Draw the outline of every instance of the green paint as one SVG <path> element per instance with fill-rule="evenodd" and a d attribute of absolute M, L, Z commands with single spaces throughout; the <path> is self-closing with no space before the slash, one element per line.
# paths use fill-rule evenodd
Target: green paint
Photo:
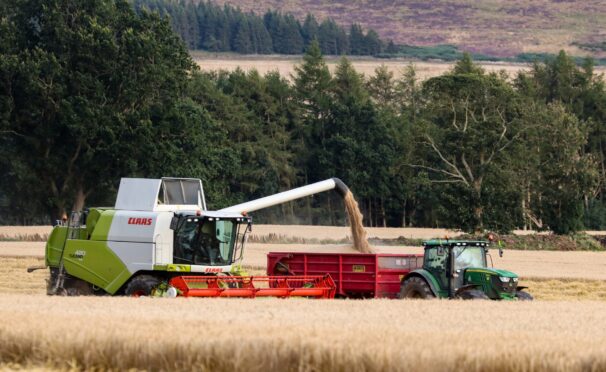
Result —
<path fill-rule="evenodd" d="M 126 266 L 108 246 L 106 241 L 67 240 L 66 246 L 63 259 L 65 268 L 69 274 L 91 283 L 107 291 L 108 293 L 113 294 L 129 279 L 132 274 L 128 271 Z"/>
<path fill-rule="evenodd" d="M 179 264 L 167 264 L 165 270 L 171 272 L 191 272 L 191 265 Z"/>
<path fill-rule="evenodd" d="M 477 241 L 449 240 L 436 240 L 425 241 L 425 256 L 423 269 L 414 271 L 406 276 L 404 280 L 412 275 L 419 275 L 424 278 L 438 297 L 445 298 L 450 296 L 450 286 L 460 288 L 470 285 L 475 285 L 477 289 L 483 291 L 489 298 L 497 300 L 511 300 L 516 299 L 517 275 L 511 271 L 486 267 L 486 261 L 485 257 L 489 242 Z M 480 247 L 484 249 L 483 266 L 479 267 L 463 267 L 453 275 L 449 274 L 452 261 L 452 267 L 466 261 L 456 261 L 458 256 L 454 252 L 461 247 Z M 438 253 L 442 259 L 438 260 L 434 257 L 439 247 L 444 247 L 444 253 Z M 502 282 L 499 278 L 509 278 L 508 282 Z M 443 278 L 442 282 L 439 278 Z"/>
<path fill-rule="evenodd" d="M 404 279 L 406 279 L 414 275 L 420 276 L 424 278 L 427 282 L 434 293 L 438 298 L 444 298 L 448 297 L 448 292 L 447 288 L 442 288 L 439 282 L 432 273 L 427 270 L 423 269 L 419 269 L 413 271 L 407 275 Z"/>
<path fill-rule="evenodd" d="M 45 257 L 46 265 L 53 267 L 58 267 L 60 263 L 61 256 L 67 236 L 67 227 L 61 226 L 55 226 L 52 230 L 47 241 L 45 251 Z"/>
<path fill-rule="evenodd" d="M 108 241 L 109 231 L 115 214 L 115 210 L 105 210 L 100 213 L 100 215 L 96 221 L 94 230 L 93 230 L 89 240 L 98 241 Z"/>

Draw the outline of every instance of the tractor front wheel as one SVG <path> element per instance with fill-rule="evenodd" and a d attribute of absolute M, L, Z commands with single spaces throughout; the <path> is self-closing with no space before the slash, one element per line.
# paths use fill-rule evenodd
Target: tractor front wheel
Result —
<path fill-rule="evenodd" d="M 132 279 L 131 280 L 125 289 L 125 294 L 128 296 L 137 297 L 146 296 L 150 296 L 160 283 L 160 280 L 156 277 L 149 275 L 139 275 Z"/>
<path fill-rule="evenodd" d="M 412 277 L 407 279 L 402 283 L 399 298 L 403 299 L 406 298 L 430 299 L 435 298 L 435 296 L 432 291 L 427 282 L 423 279 L 419 277 Z"/>
<path fill-rule="evenodd" d="M 531 301 L 534 299 L 532 295 L 529 294 L 529 293 L 522 290 L 518 290 L 520 291 L 517 291 L 516 296 L 517 299 L 523 301 Z"/>
<path fill-rule="evenodd" d="M 472 290 L 467 290 L 463 291 L 456 296 L 457 298 L 465 300 L 487 300 L 491 299 L 486 295 L 486 293 L 480 290 L 474 289 L 470 289 Z"/>

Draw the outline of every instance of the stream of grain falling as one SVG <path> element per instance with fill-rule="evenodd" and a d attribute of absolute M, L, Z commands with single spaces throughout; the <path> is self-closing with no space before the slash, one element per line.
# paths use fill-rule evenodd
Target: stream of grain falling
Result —
<path fill-rule="evenodd" d="M 363 216 L 359 209 L 358 204 L 351 191 L 348 191 L 344 198 L 344 202 L 349 219 L 352 236 L 355 249 L 361 253 L 375 253 L 374 249 L 369 244 L 367 240 L 367 235 L 362 222 L 363 220 Z"/>

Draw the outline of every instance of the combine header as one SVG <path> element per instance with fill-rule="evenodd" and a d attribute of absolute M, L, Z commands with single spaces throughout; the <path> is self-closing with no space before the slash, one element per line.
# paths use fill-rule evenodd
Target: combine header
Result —
<path fill-rule="evenodd" d="M 180 295 L 187 297 L 279 297 L 283 298 L 290 297 L 308 297 L 330 299 L 335 297 L 336 286 L 329 274 L 321 276 L 216 276 L 212 277 L 196 276 L 178 276 L 170 280 L 169 284 L 178 290 Z"/>

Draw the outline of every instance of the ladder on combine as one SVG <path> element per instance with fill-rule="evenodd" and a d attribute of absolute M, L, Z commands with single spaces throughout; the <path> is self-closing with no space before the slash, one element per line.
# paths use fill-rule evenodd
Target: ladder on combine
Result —
<path fill-rule="evenodd" d="M 179 295 L 186 297 L 245 297 L 249 298 L 262 297 L 278 297 L 282 298 L 293 297 L 305 297 L 327 299 L 335 298 L 336 286 L 330 275 L 319 275 L 311 276 L 306 276 L 180 276 L 172 278 L 169 283 L 179 291 Z"/>

